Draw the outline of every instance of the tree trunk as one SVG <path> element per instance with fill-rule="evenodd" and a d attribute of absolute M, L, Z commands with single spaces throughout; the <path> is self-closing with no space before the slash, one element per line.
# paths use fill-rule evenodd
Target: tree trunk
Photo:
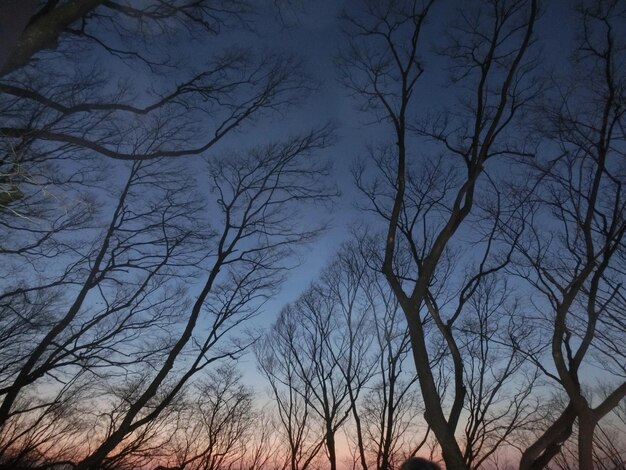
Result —
<path fill-rule="evenodd" d="M 412 350 L 425 407 L 425 419 L 433 431 L 442 449 L 442 454 L 448 470 L 470 470 L 464 460 L 463 455 L 452 431 L 445 417 L 430 366 L 430 362 L 423 331 L 419 316 L 419 307 L 405 310 L 411 338 Z"/>
<path fill-rule="evenodd" d="M 336 452 L 335 439 L 334 432 L 330 426 L 328 426 L 327 429 L 326 442 L 328 453 L 329 460 L 330 464 L 330 470 L 337 470 L 336 456 Z"/>
<path fill-rule="evenodd" d="M 585 412 L 579 413 L 578 420 L 579 427 L 578 434 L 578 443 L 579 465 L 579 470 L 593 470 L 593 438 L 596 425 L 596 421 L 591 410 L 586 410 Z"/>
<path fill-rule="evenodd" d="M 362 428 L 361 421 L 359 414 L 356 408 L 355 400 L 351 394 L 351 400 L 352 404 L 353 418 L 355 422 L 355 426 L 357 435 L 357 441 L 359 456 L 360 461 L 362 470 L 368 470 L 367 462 L 365 455 L 364 440 Z"/>
<path fill-rule="evenodd" d="M 33 55 L 43 49 L 56 48 L 59 36 L 69 25 L 79 20 L 98 6 L 103 3 L 103 0 L 73 0 L 56 7 L 49 12 L 29 24 L 24 30 L 5 60 L 0 66 L 0 76 L 7 74 L 27 64 L 31 59 Z"/>
<path fill-rule="evenodd" d="M 523 453 L 520 461 L 519 470 L 542 470 L 559 451 L 561 444 L 571 436 L 574 422 L 576 418 L 576 414 L 573 405 L 569 404 L 553 424 L 529 447 Z"/>

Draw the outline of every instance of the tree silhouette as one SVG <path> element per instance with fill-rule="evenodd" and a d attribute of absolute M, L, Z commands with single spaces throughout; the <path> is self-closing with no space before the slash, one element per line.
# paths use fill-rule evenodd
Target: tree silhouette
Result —
<path fill-rule="evenodd" d="M 486 162 L 504 154 L 524 153 L 509 143 L 507 133 L 521 106 L 536 95 L 536 87 L 525 85 L 529 70 L 526 56 L 531 45 L 538 7 L 535 1 L 491 2 L 487 7 L 459 15 L 459 24 L 449 32 L 449 45 L 441 51 L 449 60 L 454 73 L 454 80 L 469 88 L 460 104 L 458 114 L 448 113 L 415 123 L 414 108 L 424 67 L 419 56 L 423 29 L 434 2 L 366 2 L 363 11 L 346 14 L 345 21 L 351 44 L 339 62 L 345 84 L 376 119 L 389 125 L 395 144 L 372 146 L 371 153 L 379 174 L 371 179 L 364 170 L 357 172 L 357 184 L 369 202 L 371 210 L 380 215 L 388 227 L 382 269 L 407 319 L 413 353 L 428 422 L 439 442 L 447 467 L 458 469 L 469 468 L 455 435 L 467 395 L 462 352 L 454 331 L 466 304 L 483 278 L 501 269 L 509 261 L 492 259 L 494 232 L 486 232 L 482 260 L 466 278 L 465 283 L 458 291 L 458 305 L 445 317 L 442 308 L 447 295 L 445 286 L 439 282 L 452 267 L 450 247 L 461 226 L 468 223 L 478 207 L 480 187 L 489 183 L 485 173 Z M 437 347 L 429 344 L 431 320 L 441 337 L 448 358 L 452 361 L 454 386 L 449 399 L 443 396 L 432 369 Z M 415 152 L 412 146 L 414 134 L 426 137 L 442 145 L 449 159 L 425 158 L 418 171 L 412 163 Z M 398 273 L 396 258 L 406 253 L 412 268 L 407 277 Z"/>

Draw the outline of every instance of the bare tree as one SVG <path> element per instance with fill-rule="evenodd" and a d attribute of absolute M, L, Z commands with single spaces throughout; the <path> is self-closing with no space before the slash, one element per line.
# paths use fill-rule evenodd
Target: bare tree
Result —
<path fill-rule="evenodd" d="M 521 468 L 542 468 L 572 433 L 576 421 L 578 466 L 582 469 L 593 469 L 594 434 L 601 419 L 613 410 L 626 395 L 623 340 L 624 334 L 623 293 L 625 212 L 624 183 L 624 44 L 619 41 L 614 25 L 624 21 L 624 11 L 616 2 L 600 3 L 589 2 L 579 10 L 582 23 L 580 41 L 574 57 L 570 77 L 556 84 L 554 95 L 538 112 L 542 135 L 558 150 L 558 154 L 532 163 L 535 205 L 526 212 L 530 231 L 520 244 L 520 271 L 544 301 L 539 307 L 546 312 L 541 326 L 550 331 L 549 342 L 544 343 L 555 371 L 543 369 L 566 394 L 569 400 L 559 416 L 524 454 Z M 589 394 L 600 370 L 614 377 L 607 386 L 610 390 L 595 404 Z"/>
<path fill-rule="evenodd" d="M 44 49 L 53 48 L 58 44 L 59 37 L 70 24 L 76 22 L 85 16 L 103 1 L 80 1 L 72 2 L 68 5 L 57 6 L 55 2 L 50 2 L 40 7 L 35 0 L 25 2 L 22 11 L 18 15 L 19 9 L 8 3 L 3 5 L 2 16 L 6 18 L 12 17 L 17 20 L 9 42 L 3 46 L 2 62 L 0 68 L 2 74 L 8 73 L 25 65 L 31 60 L 33 55 Z M 8 30 L 9 24 L 4 25 Z"/>
<path fill-rule="evenodd" d="M 255 432 L 245 444 L 243 457 L 237 468 L 243 470 L 269 468 L 278 468 L 283 469 L 288 468 L 283 458 L 284 454 L 284 445 L 281 434 L 277 431 L 278 427 L 278 420 L 276 416 L 263 407 L 257 401 L 257 408 L 255 424 Z"/>
<path fill-rule="evenodd" d="M 423 429 L 421 417 L 423 412 L 418 391 L 414 387 L 417 380 L 413 367 L 406 362 L 410 355 L 410 340 L 405 320 L 394 295 L 391 291 L 379 268 L 381 260 L 375 249 L 376 245 L 373 235 L 361 234 L 358 238 L 359 251 L 368 267 L 363 294 L 372 312 L 371 319 L 372 329 L 375 333 L 370 349 L 375 359 L 375 364 L 372 370 L 372 378 L 367 387 L 368 391 L 356 408 L 363 430 L 357 434 L 357 443 L 361 459 L 362 468 L 366 469 L 371 465 L 378 469 L 395 468 L 409 456 L 415 455 L 425 444 L 429 433 L 428 429 Z"/>
<path fill-rule="evenodd" d="M 369 181 L 364 172 L 357 174 L 357 183 L 370 202 L 370 206 L 387 224 L 383 270 L 407 319 L 413 353 L 428 422 L 439 442 L 448 468 L 462 469 L 468 466 L 455 434 L 466 398 L 463 358 L 454 335 L 455 324 L 481 278 L 502 267 L 504 260 L 493 259 L 493 234 L 485 233 L 483 261 L 473 267 L 461 288 L 457 288 L 459 304 L 444 315 L 446 289 L 438 282 L 451 266 L 451 244 L 462 225 L 469 222 L 483 181 L 488 182 L 485 172 L 487 162 L 503 154 L 516 154 L 524 150 L 515 148 L 507 130 L 517 117 L 520 107 L 535 95 L 537 89 L 525 82 L 529 69 L 525 56 L 532 43 L 533 28 L 538 14 L 536 1 L 485 1 L 482 7 L 460 14 L 459 24 L 451 32 L 449 45 L 442 51 L 449 60 L 456 82 L 467 88 L 456 115 L 442 113 L 415 125 L 412 119 L 419 90 L 418 83 L 425 70 L 419 55 L 421 33 L 433 2 L 366 2 L 365 11 L 346 15 L 346 26 L 353 41 L 340 61 L 345 84 L 379 120 L 392 126 L 394 146 L 382 145 L 372 149 L 379 176 Z M 431 318 L 443 340 L 453 367 L 453 389 L 449 398 L 442 397 L 432 370 L 435 349 L 429 347 L 429 330 L 424 323 L 427 317 Z M 413 163 L 416 155 L 410 135 L 412 131 L 438 142 L 450 156 L 446 159 L 422 157 L 421 175 Z M 413 267 L 408 278 L 398 275 L 394 262 L 399 250 L 406 250 Z"/>
<path fill-rule="evenodd" d="M 372 333 L 373 319 L 372 315 L 376 304 L 371 292 L 377 288 L 376 279 L 368 263 L 368 256 L 363 253 L 358 244 L 353 241 L 344 244 L 336 254 L 333 260 L 320 277 L 317 288 L 318 294 L 325 299 L 323 309 L 337 319 L 333 324 L 337 331 L 331 334 L 331 340 L 322 346 L 330 356 L 337 364 L 346 389 L 350 412 L 355 427 L 358 452 L 361 467 L 367 469 L 360 405 L 363 392 L 371 382 L 376 371 L 377 354 Z M 343 335 L 342 341 L 332 341 L 333 334 Z"/>
<path fill-rule="evenodd" d="M 73 384 L 69 384 L 51 400 L 35 397 L 20 398 L 17 408 L 28 411 L 13 416 L 4 426 L 0 438 L 0 468 L 43 467 L 49 462 L 73 462 L 81 451 L 83 441 L 82 437 L 87 428 L 81 415 L 76 412 L 78 405 L 88 391 L 87 386 L 77 387 Z"/>
<path fill-rule="evenodd" d="M 60 436 L 52 431 L 82 413 L 83 426 L 64 437 L 93 446 L 94 452 L 78 463 L 78 468 L 96 468 L 103 460 L 116 465 L 145 457 L 146 448 L 164 428 L 169 413 L 176 409 L 177 397 L 199 371 L 221 358 L 236 358 L 250 343 L 237 339 L 238 326 L 256 314 L 269 294 L 276 290 L 297 246 L 314 238 L 321 227 L 299 223 L 298 205 L 307 201 L 326 202 L 334 193 L 324 190 L 328 167 L 321 161 L 309 161 L 311 154 L 324 148 L 330 141 L 331 129 L 324 127 L 285 141 L 252 150 L 249 155 L 214 158 L 206 171 L 210 189 L 215 196 L 207 215 L 197 196 L 196 181 L 172 161 L 137 161 L 131 165 L 130 175 L 102 233 L 94 227 L 93 210 L 88 206 L 84 218 L 75 219 L 73 206 L 66 212 L 49 203 L 51 213 L 41 215 L 42 227 L 34 229 L 34 221 L 17 211 L 3 214 L 14 234 L 2 248 L 7 270 L 17 263 L 32 267 L 20 277 L 6 277 L 2 285 L 2 405 L 2 450 L 9 456 L 25 445 L 42 454 L 47 444 Z M 200 272 L 207 278 L 198 296 L 190 298 L 179 282 L 184 275 L 189 283 Z M 76 193 L 89 196 L 88 187 L 82 179 Z M 41 197 L 41 188 L 35 184 L 32 197 Z M 27 191 L 18 204 L 27 204 L 31 196 Z M 51 256 L 56 262 L 39 275 Z M 106 198 L 106 191 L 96 188 L 91 192 Z M 60 426 L 45 425 L 55 415 Z M 59 419 L 59 409 L 67 413 L 67 420 Z M 83 198 L 73 201 L 81 210 Z"/>
<path fill-rule="evenodd" d="M 603 469 L 618 469 L 626 467 L 626 454 L 624 451 L 624 432 L 617 424 L 609 424 L 599 423 L 594 434 L 593 449 L 593 456 L 594 468 Z"/>
<path fill-rule="evenodd" d="M 140 377 L 139 365 L 155 367 L 168 349 L 166 332 L 177 319 L 181 291 L 173 285 L 174 267 L 192 277 L 188 268 L 208 253 L 190 256 L 191 221 L 199 207 L 189 196 L 191 189 L 175 171 L 156 182 L 137 176 L 161 165 L 135 165 L 99 247 L 88 234 L 83 242 L 70 239 L 93 231 L 97 178 L 90 167 L 93 154 L 131 160 L 202 153 L 258 111 L 290 102 L 302 82 L 289 59 L 274 56 L 258 61 L 245 49 L 223 48 L 199 67 L 188 67 L 165 46 L 153 48 L 155 37 L 199 40 L 244 26 L 252 10 L 246 2 L 145 3 L 137 7 L 126 2 L 54 1 L 30 5 L 33 14 L 2 67 L 0 107 L 4 119 L 0 133 L 0 221 L 9 235 L 0 247 L 7 270 L 32 265 L 24 276 L 11 276 L 2 286 L 2 348 L 0 426 L 17 412 L 29 412 L 29 408 L 16 410 L 14 405 L 22 392 L 30 393 L 44 382 L 86 380 L 94 371 L 102 382 L 110 370 L 130 369 Z M 151 200 L 141 208 L 127 201 L 135 187 L 150 194 L 162 190 L 163 201 Z M 137 339 L 139 332 L 153 337 L 142 345 Z M 158 80 L 135 80 L 140 73 Z M 136 90 L 130 83 L 152 84 Z M 74 301 L 66 299 L 76 289 Z M 39 343 L 32 348 L 33 334 Z M 86 251 L 80 244 L 94 245 Z M 49 405 L 57 403 L 51 393 Z"/>
<path fill-rule="evenodd" d="M 270 331 L 255 347 L 255 353 L 259 369 L 269 383 L 272 397 L 275 403 L 281 429 L 281 434 L 288 444 L 283 468 L 287 468 L 291 470 L 307 470 L 315 460 L 324 444 L 323 435 L 319 430 L 315 416 L 310 405 L 312 398 L 312 382 L 308 380 L 302 380 L 294 353 L 297 343 L 302 339 L 293 318 L 281 315 L 273 325 Z"/>
<path fill-rule="evenodd" d="M 178 321 L 171 311 L 181 307 L 181 291 L 176 285 L 176 275 L 170 271 L 170 266 L 190 267 L 200 259 L 191 253 L 200 232 L 193 227 L 199 208 L 185 178 L 154 162 L 133 164 L 107 225 L 101 233 L 85 223 L 92 223 L 90 206 L 80 208 L 83 198 L 76 202 L 80 216 L 76 219 L 73 205 L 65 208 L 61 197 L 53 198 L 60 208 L 50 209 L 51 218 L 43 211 L 37 225 L 32 219 L 12 215 L 6 218 L 10 234 L 2 253 L 7 269 L 14 265 L 31 266 L 19 275 L 7 276 L 1 293 L 3 317 L 2 366 L 0 425 L 4 432 L 15 425 L 7 422 L 25 413 L 44 416 L 65 402 L 65 398 L 96 379 L 106 377 L 110 368 L 127 371 L 158 360 L 164 346 L 157 341 L 167 339 L 157 332 Z M 138 341 L 138 331 L 145 332 L 146 341 Z M 50 266 L 50 257 L 55 258 L 55 265 Z"/>
<path fill-rule="evenodd" d="M 296 394 L 304 407 L 316 416 L 323 430 L 321 444 L 325 444 L 330 466 L 333 470 L 337 468 L 336 436 L 338 431 L 348 420 L 354 403 L 358 399 L 362 386 L 369 376 L 361 370 L 367 359 L 365 355 L 365 328 L 367 317 L 360 312 L 357 304 L 360 287 L 358 280 L 363 271 L 341 271 L 337 263 L 326 271 L 322 281 L 313 285 L 293 303 L 284 308 L 280 314 L 275 332 L 279 332 L 282 325 L 289 325 L 291 332 L 287 335 L 269 334 L 268 343 L 278 343 L 287 339 L 289 343 L 276 346 L 273 351 L 283 350 L 288 354 L 270 356 L 273 360 L 281 363 L 280 369 L 290 373 L 279 379 L 290 388 L 285 393 Z M 261 356 L 262 368 L 267 369 L 271 362 Z M 292 372 L 295 380 L 290 377 Z"/>
<path fill-rule="evenodd" d="M 241 377 L 232 364 L 228 364 L 208 373 L 190 393 L 184 410 L 178 418 L 177 428 L 170 445 L 174 448 L 175 462 L 177 468 L 184 468 L 204 470 L 215 470 L 221 468 L 233 468 L 244 456 L 245 441 L 252 438 L 257 421 L 253 408 L 253 392 L 241 384 Z"/>
<path fill-rule="evenodd" d="M 247 157 L 212 160 L 209 164 L 210 185 L 216 197 L 215 204 L 221 215 L 221 222 L 212 247 L 206 250 L 205 280 L 160 362 L 137 383 L 132 384 L 132 393 L 124 399 L 124 406 L 108 431 L 91 453 L 77 465 L 78 469 L 95 468 L 108 458 L 115 458 L 115 449 L 128 436 L 138 431 L 160 415 L 196 374 L 219 359 L 238 357 L 249 345 L 251 341 L 237 341 L 237 327 L 255 315 L 269 294 L 274 292 L 289 265 L 293 249 L 318 235 L 320 227 L 297 226 L 298 217 L 297 206 L 308 201 L 326 201 L 334 194 L 323 191 L 326 165 L 309 157 L 312 153 L 324 148 L 330 142 L 329 128 L 322 128 L 280 143 L 253 150 Z"/>
<path fill-rule="evenodd" d="M 4 33 L 0 61 L 0 76 L 14 72 L 40 59 L 46 52 L 63 50 L 67 42 L 82 41 L 97 45 L 115 56 L 127 59 L 138 58 L 152 65 L 160 65 L 147 60 L 147 52 L 141 53 L 126 44 L 122 47 L 107 34 L 113 31 L 125 35 L 148 34 L 152 37 L 159 34 L 176 34 L 181 27 L 186 33 L 205 34 L 210 37 L 219 33 L 234 22 L 246 24 L 254 3 L 245 0 L 184 2 L 180 1 L 163 2 L 155 1 L 145 2 L 139 5 L 123 0 L 73 0 L 69 2 L 25 0 L 19 2 L 5 1 L 0 7 L 1 26 Z M 293 7 L 291 0 L 274 0 L 273 4 L 279 13 L 285 8 Z"/>
<path fill-rule="evenodd" d="M 593 468 L 611 470 L 622 469 L 626 463 L 624 459 L 624 434 L 623 423 L 620 419 L 619 413 L 611 412 L 598 424 L 594 433 L 593 444 Z M 554 456 L 550 464 L 551 468 L 568 469 L 579 469 L 578 435 L 579 429 L 575 422 L 571 432 L 571 438 L 566 440 L 559 445 L 558 451 Z M 567 403 L 560 403 L 559 409 L 565 407 Z"/>
<path fill-rule="evenodd" d="M 282 310 L 274 328 L 268 335 L 267 344 L 271 346 L 272 356 L 259 355 L 261 366 L 272 383 L 276 383 L 277 377 L 286 387 L 285 393 L 303 400 L 309 411 L 315 415 L 323 430 L 321 444 L 325 445 L 331 469 L 337 468 L 337 452 L 336 437 L 339 429 L 346 425 L 351 415 L 355 420 L 358 435 L 361 431 L 358 404 L 362 391 L 371 378 L 374 357 L 369 352 L 371 340 L 368 330 L 371 323 L 371 307 L 364 293 L 368 287 L 367 274 L 368 267 L 353 245 L 344 245 L 316 282 L 292 304 Z M 267 374 L 273 361 L 275 370 L 283 371 L 281 378 Z M 363 436 L 359 435 L 361 465 L 365 465 L 364 460 Z M 283 330 L 288 331 L 288 335 L 280 334 Z"/>
<path fill-rule="evenodd" d="M 535 333 L 529 325 L 525 325 L 525 313 L 511 297 L 511 288 L 504 279 L 493 276 L 482 280 L 469 304 L 470 315 L 465 318 L 461 327 L 460 340 L 467 386 L 466 415 L 464 431 L 465 445 L 465 458 L 470 468 L 479 469 L 496 457 L 498 452 L 506 447 L 517 447 L 518 432 L 536 425 L 540 416 L 538 399 L 533 395 L 540 376 L 539 371 L 519 349 L 519 345 L 526 343 Z"/>
<path fill-rule="evenodd" d="M 417 380 L 411 367 L 406 367 L 405 360 L 410 351 L 408 334 L 405 323 L 398 319 L 398 305 L 385 280 L 375 268 L 377 257 L 367 236 L 359 236 L 359 240 L 344 244 L 321 275 L 298 300 L 284 309 L 257 353 L 261 369 L 269 381 L 283 421 L 292 442 L 297 442 L 303 428 L 291 426 L 295 421 L 304 424 L 306 418 L 312 430 L 321 425 L 320 442 L 324 444 L 332 467 L 337 466 L 335 445 L 337 432 L 343 427 L 352 445 L 350 449 L 354 465 L 361 468 L 390 468 L 404 456 L 417 452 L 426 442 L 415 419 L 421 409 L 417 392 L 410 387 Z M 299 415 L 300 421 L 293 420 Z"/>
<path fill-rule="evenodd" d="M 377 367 L 368 391 L 359 405 L 364 431 L 363 444 L 370 463 L 374 468 L 381 469 L 395 468 L 409 455 L 413 455 L 422 449 L 428 435 L 428 429 L 423 429 L 421 416 L 423 411 L 419 394 L 414 386 L 417 380 L 412 367 L 408 367 L 405 360 L 410 354 L 410 344 L 406 327 L 402 329 L 404 322 L 396 318 L 399 313 L 395 300 L 387 304 L 392 299 L 386 298 L 382 308 L 389 308 L 386 314 L 377 314 L 376 319 L 376 346 L 380 352 L 377 363 Z"/>

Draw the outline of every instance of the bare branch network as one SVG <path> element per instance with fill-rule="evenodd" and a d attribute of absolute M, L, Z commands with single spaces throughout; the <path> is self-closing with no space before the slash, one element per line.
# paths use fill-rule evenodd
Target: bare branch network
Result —
<path fill-rule="evenodd" d="M 626 7 L 622 1 L 583 0 L 572 6 L 539 0 L 357 0 L 317 5 L 294 1 L 210 0 L 8 0 L 0 4 L 0 469 L 95 470 L 415 470 L 443 466 L 450 470 L 626 469 L 626 134 Z M 339 121 L 330 125 L 318 110 L 332 99 Z M 301 33 L 326 35 L 314 51 Z"/>

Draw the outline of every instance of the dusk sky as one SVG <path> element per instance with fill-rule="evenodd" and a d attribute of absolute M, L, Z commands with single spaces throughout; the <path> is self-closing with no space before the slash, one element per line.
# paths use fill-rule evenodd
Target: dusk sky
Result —
<path fill-rule="evenodd" d="M 0 469 L 141 470 L 434 470 L 439 466 L 408 458 L 419 455 L 451 470 L 624 469 L 626 438 L 626 190 L 626 3 L 621 0 L 33 0 L 0 4 Z"/>

